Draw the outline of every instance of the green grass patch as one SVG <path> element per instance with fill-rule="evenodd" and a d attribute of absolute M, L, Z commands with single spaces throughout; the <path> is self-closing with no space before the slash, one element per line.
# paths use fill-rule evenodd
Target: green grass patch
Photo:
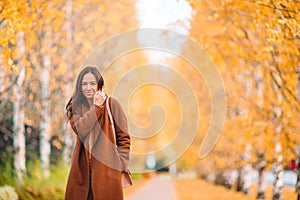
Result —
<path fill-rule="evenodd" d="M 142 174 L 140 173 L 132 173 L 132 175 L 131 175 L 133 180 L 138 180 L 142 179 Z"/>
<path fill-rule="evenodd" d="M 42 172 L 39 160 L 34 162 L 27 163 L 27 172 L 24 176 L 24 185 L 18 185 L 13 171 L 11 165 L 0 165 L 0 168 L 3 173 L 0 177 L 0 183 L 3 187 L 3 185 L 9 185 L 15 189 L 15 191 L 19 197 L 19 200 L 63 200 L 64 196 L 67 179 L 69 172 L 69 167 L 62 164 L 56 166 L 52 166 L 50 170 L 50 178 L 44 178 Z"/>

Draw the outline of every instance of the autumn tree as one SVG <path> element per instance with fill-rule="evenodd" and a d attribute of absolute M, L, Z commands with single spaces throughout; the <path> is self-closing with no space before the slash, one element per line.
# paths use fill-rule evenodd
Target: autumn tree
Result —
<path fill-rule="evenodd" d="M 83 67 L 83 58 L 94 46 L 102 42 L 109 36 L 134 26 L 134 20 L 122 20 L 133 13 L 124 11 L 134 10 L 134 2 L 129 1 L 125 2 L 89 1 L 63 2 L 58 1 L 44 2 L 3 1 L 0 6 L 1 22 L 1 39 L 0 43 L 1 49 L 1 75 L 0 79 L 1 85 L 1 108 L 4 108 L 6 102 L 14 101 L 15 133 L 15 168 L 22 183 L 22 172 L 26 172 L 25 157 L 25 147 L 24 124 L 30 125 L 40 129 L 40 151 L 42 171 L 45 177 L 49 177 L 50 155 L 50 145 L 58 149 L 62 149 L 63 141 L 63 130 L 66 120 L 63 112 L 67 97 L 70 97 L 72 91 L 70 84 L 74 83 L 77 69 Z M 8 95 L 13 93 L 14 88 L 14 97 Z M 51 126 L 56 126 L 54 130 Z"/>
<path fill-rule="evenodd" d="M 14 167 L 18 180 L 19 185 L 24 183 L 23 174 L 26 172 L 25 145 L 24 122 L 25 118 L 25 93 L 24 86 L 26 82 L 27 70 L 28 68 L 26 56 L 26 49 L 27 47 L 25 34 L 31 30 L 33 17 L 28 14 L 30 11 L 30 5 L 27 1 L 11 2 L 5 1 L 0 4 L 1 10 L 0 14 L 2 28 L 0 33 L 1 37 L 0 47 L 1 47 L 1 64 L 2 77 L 0 78 L 3 83 L 1 91 L 1 108 L 3 109 L 8 100 L 13 102 L 13 108 L 14 128 L 13 133 L 14 149 L 15 153 L 14 158 Z M 4 94 L 10 94 L 7 96 Z"/>
<path fill-rule="evenodd" d="M 223 139 L 219 141 L 216 150 L 221 148 L 226 152 L 228 147 L 235 152 L 239 153 L 237 146 L 252 145 L 255 152 L 264 152 L 269 168 L 279 155 L 275 155 L 275 144 L 280 144 L 282 151 L 279 153 L 283 155 L 283 164 L 289 162 L 294 155 L 296 143 L 295 139 L 296 125 L 299 121 L 299 102 L 296 97 L 297 93 L 297 79 L 299 60 L 299 27 L 295 24 L 299 24 L 299 6 L 296 2 L 275 1 L 215 1 L 190 1 L 197 13 L 193 22 L 191 36 L 204 47 L 216 63 L 224 79 L 227 94 L 228 110 L 228 118 L 223 133 Z M 229 143 L 231 137 L 235 137 L 235 143 Z M 252 155 L 252 164 L 256 163 L 256 158 Z M 228 127 L 235 127 L 229 130 Z M 223 160 L 221 156 L 217 158 Z"/>

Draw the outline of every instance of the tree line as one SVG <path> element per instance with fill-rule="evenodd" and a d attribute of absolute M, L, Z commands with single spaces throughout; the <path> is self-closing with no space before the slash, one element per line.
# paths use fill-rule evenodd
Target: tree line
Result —
<path fill-rule="evenodd" d="M 264 192 L 264 179 L 265 170 L 275 166 L 280 177 L 281 169 L 292 160 L 300 162 L 299 138 L 300 106 L 300 27 L 300 5 L 296 1 L 270 0 L 254 1 L 250 0 L 204 1 L 190 1 L 194 14 L 191 24 L 190 37 L 202 46 L 215 63 L 223 78 L 226 91 L 227 117 L 221 137 L 214 149 L 204 160 L 200 160 L 183 157 L 179 162 L 188 167 L 199 165 L 202 170 L 215 174 L 221 171 L 238 169 L 241 190 L 247 191 L 247 174 L 249 168 L 254 167 L 259 171 L 261 197 Z M 44 176 L 49 177 L 52 149 L 57 149 L 65 161 L 69 161 L 72 144 L 72 134 L 66 124 L 64 113 L 64 105 L 71 93 L 77 71 L 85 56 L 97 43 L 101 43 L 108 37 L 119 32 L 138 27 L 134 17 L 135 9 L 135 2 L 131 1 L 114 2 L 93 0 L 85 1 L 49 1 L 35 2 L 23 0 L 17 2 L 11 1 L 2 1 L 0 7 L 0 68 L 1 74 L 0 78 L 1 138 L 1 148 L 5 148 L 4 152 L 13 153 L 12 163 L 19 182 L 23 183 L 23 175 L 26 171 L 26 137 L 30 132 L 38 135 L 30 141 L 36 144 L 33 148 L 38 154 Z M 202 87 L 195 90 L 201 102 L 209 94 L 206 90 Z M 199 126 L 199 138 L 204 138 L 203 132 L 208 123 Z M 209 120 L 209 104 L 204 110 L 204 122 Z M 191 155 L 197 155 L 198 148 L 190 147 Z M 199 84 L 190 74 L 192 84 Z M 280 188 L 274 191 L 274 195 L 280 194 Z M 181 70 L 188 72 L 183 66 Z M 194 145 L 199 146 L 200 140 Z M 132 63 L 139 62 L 131 59 Z"/>

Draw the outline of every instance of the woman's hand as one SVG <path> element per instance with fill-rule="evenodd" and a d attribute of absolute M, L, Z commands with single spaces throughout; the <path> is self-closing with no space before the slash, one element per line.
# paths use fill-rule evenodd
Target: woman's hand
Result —
<path fill-rule="evenodd" d="M 106 96 L 104 92 L 102 91 L 97 91 L 94 96 L 93 99 L 93 103 L 96 105 L 101 106 L 104 102 L 106 98 Z"/>

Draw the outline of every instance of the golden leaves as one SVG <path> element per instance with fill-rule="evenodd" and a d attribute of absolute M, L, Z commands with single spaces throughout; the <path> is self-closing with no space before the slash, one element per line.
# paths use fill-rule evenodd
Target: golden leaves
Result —
<path fill-rule="evenodd" d="M 197 14 L 192 23 L 191 36 L 204 47 L 220 68 L 224 79 L 225 87 L 228 92 L 228 119 L 221 138 L 223 145 L 217 144 L 216 151 L 227 151 L 223 153 L 230 155 L 229 151 L 233 151 L 232 158 L 237 161 L 237 156 L 245 151 L 235 146 L 243 146 L 247 143 L 254 145 L 256 150 L 266 150 L 267 157 L 272 158 L 275 146 L 269 145 L 280 141 L 284 151 L 284 162 L 288 162 L 290 158 L 294 156 L 293 152 L 286 150 L 295 144 L 295 142 L 287 129 L 293 129 L 296 125 L 295 119 L 299 119 L 300 106 L 295 96 L 297 92 L 298 76 L 297 72 L 299 63 L 300 17 L 300 4 L 293 1 L 284 1 L 280 0 L 270 1 L 266 0 L 258 1 L 241 1 L 233 0 L 220 6 L 219 2 L 214 0 L 209 2 L 199 2 L 193 1 L 193 6 Z M 272 78 L 271 73 L 280 73 L 280 89 L 274 90 L 276 84 Z M 282 123 L 283 129 L 277 138 L 275 131 L 278 122 Z M 211 159 L 221 159 L 225 162 L 227 158 L 214 153 Z M 274 120 L 276 109 L 280 108 L 282 114 L 279 119 Z M 255 70 L 260 70 L 262 74 L 261 80 L 256 77 Z M 246 118 L 242 118 L 240 114 L 243 109 L 247 113 Z M 260 97 L 263 101 L 262 107 L 256 105 Z M 258 96 L 259 84 L 261 88 L 261 97 Z M 248 92 L 244 89 L 248 83 L 250 84 Z M 278 96 L 282 96 L 283 101 L 278 101 Z M 205 27 L 205 31 L 198 28 Z M 214 17 L 217 11 L 218 17 Z"/>
<path fill-rule="evenodd" d="M 14 62 L 10 57 L 8 60 L 8 64 L 11 66 L 12 66 Z"/>
<path fill-rule="evenodd" d="M 20 68 L 16 65 L 13 64 L 12 66 L 12 70 L 16 73 L 19 73 L 20 72 Z"/>

